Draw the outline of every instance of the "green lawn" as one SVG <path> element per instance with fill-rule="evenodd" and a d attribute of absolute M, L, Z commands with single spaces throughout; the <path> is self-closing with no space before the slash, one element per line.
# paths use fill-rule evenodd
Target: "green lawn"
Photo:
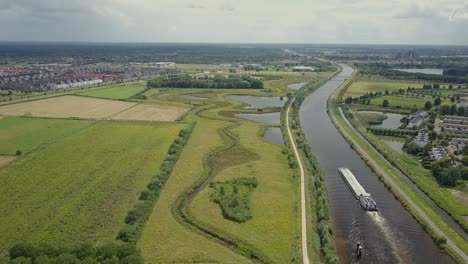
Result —
<path fill-rule="evenodd" d="M 358 97 L 367 93 L 374 92 L 380 92 L 384 93 L 387 89 L 389 92 L 394 91 L 398 91 L 400 88 L 405 90 L 409 87 L 413 87 L 417 89 L 421 89 L 424 83 L 420 81 L 420 83 L 416 82 L 402 81 L 404 82 L 396 81 L 387 81 L 383 80 L 381 81 L 354 81 L 348 88 L 344 94 L 343 98 L 350 97 L 348 96 L 354 97 Z"/>
<path fill-rule="evenodd" d="M 127 99 L 140 92 L 145 89 L 146 85 L 142 83 L 134 84 L 123 84 L 116 85 L 106 88 L 87 91 L 79 93 L 77 94 L 81 95 L 101 98 L 114 99 Z"/>
<path fill-rule="evenodd" d="M 129 209 L 133 207 L 140 193 L 157 171 L 170 145 L 182 127 L 182 124 L 159 124 L 112 122 L 102 122 L 52 144 L 46 148 L 32 153 L 0 169 L 0 224 L 0 252 L 13 244 L 22 241 L 68 246 L 89 242 L 103 243 L 114 240 Z"/>
<path fill-rule="evenodd" d="M 407 96 L 402 96 L 387 95 L 379 97 L 372 99 L 371 100 L 371 104 L 374 105 L 382 106 L 384 100 L 388 100 L 389 104 L 388 107 L 395 108 L 403 108 L 410 109 L 416 106 L 416 107 L 420 109 L 424 108 L 426 102 L 429 101 L 433 104 L 434 104 L 434 99 L 431 97 L 427 96 L 423 97 Z M 446 102 L 442 99 L 442 103 Z"/>
<path fill-rule="evenodd" d="M 36 148 L 62 137 L 70 134 L 84 127 L 91 125 L 93 121 L 77 120 L 51 119 L 12 117 L 7 117 L 0 119 L 0 154 L 11 155 L 15 154 L 16 150 L 20 150 L 22 153 L 26 153 Z"/>

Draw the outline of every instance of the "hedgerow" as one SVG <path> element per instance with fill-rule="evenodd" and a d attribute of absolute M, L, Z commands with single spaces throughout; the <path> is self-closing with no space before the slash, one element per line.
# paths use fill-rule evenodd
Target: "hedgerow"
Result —
<path fill-rule="evenodd" d="M 191 123 L 181 130 L 178 136 L 169 148 L 166 156 L 160 167 L 159 171 L 147 186 L 147 188 L 141 192 L 138 201 L 128 213 L 125 219 L 125 225 L 119 232 L 116 239 L 125 242 L 137 242 L 141 236 L 144 225 L 148 219 L 161 191 L 169 177 L 193 130 L 195 124 Z"/>

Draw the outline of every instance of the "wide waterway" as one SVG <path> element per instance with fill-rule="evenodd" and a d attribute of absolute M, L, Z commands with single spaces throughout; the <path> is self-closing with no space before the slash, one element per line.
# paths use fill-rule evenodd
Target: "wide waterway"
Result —
<path fill-rule="evenodd" d="M 330 206 L 333 224 L 336 232 L 336 239 L 339 257 L 343 263 L 454 263 L 451 259 L 440 251 L 431 238 L 393 196 L 390 192 L 344 139 L 331 122 L 327 112 L 327 99 L 344 80 L 352 75 L 353 69 L 343 64 L 343 71 L 312 94 L 307 97 L 300 108 L 300 119 L 302 128 L 322 168 L 330 201 Z M 371 193 L 378 206 L 379 211 L 370 213 L 362 210 L 358 205 L 349 188 L 337 171 L 341 167 L 346 167 L 352 170 L 358 180 L 367 192 Z M 362 259 L 357 260 L 354 255 L 354 249 L 358 241 L 364 248 Z"/>

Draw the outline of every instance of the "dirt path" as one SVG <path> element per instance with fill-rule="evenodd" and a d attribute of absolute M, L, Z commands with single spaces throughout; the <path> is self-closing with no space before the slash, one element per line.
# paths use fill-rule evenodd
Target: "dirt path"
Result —
<path fill-rule="evenodd" d="M 294 152 L 296 158 L 300 169 L 301 185 L 300 190 L 301 188 L 301 224 L 302 252 L 303 264 L 309 264 L 308 250 L 307 235 L 307 228 L 306 205 L 306 201 L 305 178 L 304 167 L 301 159 L 298 152 L 294 138 L 293 138 L 289 123 L 289 114 L 291 106 L 295 99 L 293 99 L 289 105 L 286 114 L 286 119 L 287 129 L 290 141 L 293 148 Z"/>

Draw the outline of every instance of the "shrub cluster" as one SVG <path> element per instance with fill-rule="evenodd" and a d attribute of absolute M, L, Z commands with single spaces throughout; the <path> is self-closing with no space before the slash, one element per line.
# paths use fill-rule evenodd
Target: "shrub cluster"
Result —
<path fill-rule="evenodd" d="M 41 245 L 37 246 L 27 243 L 23 243 L 13 246 L 9 251 L 9 258 L 0 259 L 0 263 L 11 264 L 64 264 L 62 263 L 71 264 L 143 264 L 144 261 L 136 247 L 136 245 L 132 243 L 112 243 L 94 247 L 94 246 L 87 244 L 72 248 L 57 248 L 46 245 Z"/>
<path fill-rule="evenodd" d="M 250 209 L 250 194 L 252 190 L 257 187 L 258 183 L 255 177 L 249 178 L 240 178 L 222 182 L 214 182 L 210 183 L 210 186 L 213 190 L 210 196 L 213 202 L 219 204 L 224 218 L 240 223 L 246 222 L 252 218 L 252 215 Z"/>
<path fill-rule="evenodd" d="M 225 88 L 230 89 L 236 88 L 245 89 L 263 89 L 264 85 L 262 81 L 251 77 L 246 75 L 246 76 L 231 75 L 227 77 L 222 75 L 218 75 L 213 77 L 208 77 L 208 76 L 196 78 L 189 75 L 172 75 L 168 76 L 162 76 L 147 82 L 147 87 L 150 88 L 214 88 L 221 89 Z"/>
<path fill-rule="evenodd" d="M 161 165 L 158 173 L 153 178 L 145 190 L 141 192 L 138 201 L 134 206 L 134 208 L 129 211 L 125 219 L 125 225 L 119 232 L 116 239 L 126 242 L 136 242 L 140 238 L 144 225 L 148 219 L 153 208 L 159 196 L 162 189 L 169 177 L 179 157 L 191 134 L 194 127 L 194 123 L 188 125 L 183 129 L 181 131 L 170 147 L 164 160 Z"/>
<path fill-rule="evenodd" d="M 393 129 L 374 127 L 368 127 L 367 130 L 368 131 L 376 135 L 390 136 L 399 137 L 406 137 L 407 135 L 411 136 L 415 136 L 418 134 L 418 130 L 406 129 Z"/>

